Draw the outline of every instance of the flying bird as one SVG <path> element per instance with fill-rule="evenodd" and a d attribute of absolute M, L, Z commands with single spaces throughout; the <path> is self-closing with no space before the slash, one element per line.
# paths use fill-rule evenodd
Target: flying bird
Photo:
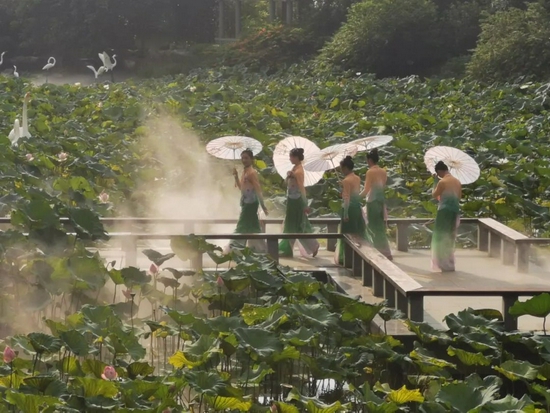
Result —
<path fill-rule="evenodd" d="M 99 78 L 97 77 L 105 73 L 107 70 L 105 66 L 100 66 L 97 70 L 91 65 L 86 66 L 86 67 L 93 71 L 96 80 L 97 79 Z"/>

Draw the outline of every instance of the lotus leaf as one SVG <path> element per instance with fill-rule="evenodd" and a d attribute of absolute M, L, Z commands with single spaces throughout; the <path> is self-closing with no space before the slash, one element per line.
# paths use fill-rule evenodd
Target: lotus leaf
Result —
<path fill-rule="evenodd" d="M 521 380 L 525 380 L 532 381 L 537 377 L 538 373 L 538 369 L 534 366 L 527 362 L 523 361 L 508 360 L 503 363 L 499 366 L 494 366 L 493 368 L 500 373 L 510 380 L 514 381 Z"/>

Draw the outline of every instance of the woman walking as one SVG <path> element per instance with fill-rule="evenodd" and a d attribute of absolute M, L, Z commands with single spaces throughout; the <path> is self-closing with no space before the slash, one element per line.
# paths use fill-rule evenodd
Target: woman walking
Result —
<path fill-rule="evenodd" d="M 455 260 L 454 255 L 456 232 L 460 218 L 459 202 L 462 195 L 461 182 L 449 173 L 447 165 L 440 160 L 435 166 L 435 170 L 437 177 L 441 178 L 433 192 L 433 197 L 439 201 L 439 205 L 436 217 L 431 246 L 432 252 L 432 267 L 433 271 L 450 272 L 455 271 Z"/>
<path fill-rule="evenodd" d="M 287 188 L 287 202 L 283 233 L 314 233 L 307 216 L 310 211 L 307 203 L 306 192 L 304 184 L 305 173 L 302 164 L 304 157 L 304 150 L 301 148 L 295 148 L 290 151 L 289 156 L 290 162 L 294 165 L 291 171 L 288 172 L 286 180 Z M 319 244 L 317 240 L 311 239 L 299 239 L 299 247 L 302 255 L 315 257 L 319 249 Z M 288 257 L 293 257 L 293 248 L 296 240 L 282 240 L 279 244 L 279 252 L 281 256 Z"/>
<path fill-rule="evenodd" d="M 377 149 L 373 149 L 367 155 L 368 170 L 366 174 L 365 185 L 364 189 L 360 196 L 362 198 L 367 197 L 367 226 L 373 240 L 373 244 L 376 249 L 390 260 L 393 259 L 386 231 L 387 213 L 385 202 L 385 188 L 387 180 L 387 175 L 386 171 L 378 166 L 379 156 Z"/>
<path fill-rule="evenodd" d="M 254 160 L 254 156 L 252 150 L 246 149 L 241 153 L 241 160 L 244 167 L 243 172 L 240 178 L 237 170 L 232 171 L 235 179 L 235 186 L 239 188 L 241 192 L 241 200 L 240 202 L 241 210 L 235 233 L 243 234 L 254 233 L 261 233 L 262 231 L 258 215 L 258 208 L 261 207 L 267 217 L 268 211 L 264 203 L 262 192 L 257 172 L 252 166 Z M 229 248 L 238 247 L 245 247 L 246 241 L 242 242 L 232 241 Z M 265 246 L 253 248 L 259 250 L 265 250 Z"/>
<path fill-rule="evenodd" d="M 361 198 L 360 194 L 361 180 L 353 171 L 354 167 L 354 163 L 350 155 L 340 162 L 340 168 L 344 176 L 342 183 L 342 191 L 343 207 L 341 213 L 341 218 L 340 233 L 345 234 L 352 234 L 370 243 L 371 241 L 361 209 Z M 338 264 L 344 264 L 344 244 L 342 240 L 338 240 L 336 252 L 336 257 L 335 262 Z"/>

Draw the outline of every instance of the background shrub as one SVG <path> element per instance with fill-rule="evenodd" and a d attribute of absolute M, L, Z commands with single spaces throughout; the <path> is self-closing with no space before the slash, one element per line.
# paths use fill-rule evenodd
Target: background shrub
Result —
<path fill-rule="evenodd" d="M 482 25 L 482 29 L 477 46 L 467 67 L 468 74 L 476 79 L 488 81 L 504 81 L 523 76 L 542 79 L 550 75 L 550 15 L 546 7 L 539 3 L 530 3 L 526 10 L 514 8 L 496 13 L 488 18 Z"/>
<path fill-rule="evenodd" d="M 347 21 L 327 44 L 323 48 L 316 62 L 322 67 L 375 73 L 378 77 L 393 76 L 405 76 L 411 74 L 423 74 L 442 59 L 438 56 L 437 15 L 437 8 L 431 0 L 366 0 L 351 7 Z"/>

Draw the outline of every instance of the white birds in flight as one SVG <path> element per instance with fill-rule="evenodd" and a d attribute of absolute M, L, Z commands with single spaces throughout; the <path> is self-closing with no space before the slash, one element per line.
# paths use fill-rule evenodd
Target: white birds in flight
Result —
<path fill-rule="evenodd" d="M 22 125 L 20 123 L 18 118 L 15 119 L 13 128 L 10 132 L 8 136 L 13 146 L 17 146 L 19 138 L 30 138 L 32 137 L 29 131 L 29 127 L 27 111 L 27 105 L 30 100 L 30 93 L 26 93 L 23 104 Z M 111 77 L 113 70 L 117 64 L 116 54 L 112 55 L 112 60 L 106 52 L 97 54 L 99 57 L 103 64 L 97 70 L 91 65 L 85 66 L 93 71 L 95 79 L 107 72 L 111 70 Z M 46 82 L 47 84 L 49 71 L 56 65 L 56 60 L 54 57 L 50 57 L 46 65 L 41 69 L 46 71 Z M 13 74 L 15 78 L 19 78 L 19 73 L 17 72 L 17 68 L 14 64 Z M 5 51 L 0 54 L 0 66 L 3 64 Z"/>
<path fill-rule="evenodd" d="M 101 66 L 96 70 L 94 66 L 90 65 L 85 66 L 92 71 L 94 75 L 95 79 L 107 72 L 111 71 L 111 75 L 113 78 L 113 69 L 117 66 L 116 54 L 112 55 L 112 59 L 105 51 L 97 54 L 102 62 L 102 66 Z M 46 84 L 48 81 L 48 76 L 49 72 L 56 64 L 56 59 L 53 57 L 49 57 L 48 62 L 42 69 L 46 71 Z M 4 60 L 4 56 L 6 52 L 5 51 L 0 54 L 0 66 L 2 66 Z M 17 72 L 17 68 L 14 64 L 13 76 L 19 79 L 19 73 Z"/>

